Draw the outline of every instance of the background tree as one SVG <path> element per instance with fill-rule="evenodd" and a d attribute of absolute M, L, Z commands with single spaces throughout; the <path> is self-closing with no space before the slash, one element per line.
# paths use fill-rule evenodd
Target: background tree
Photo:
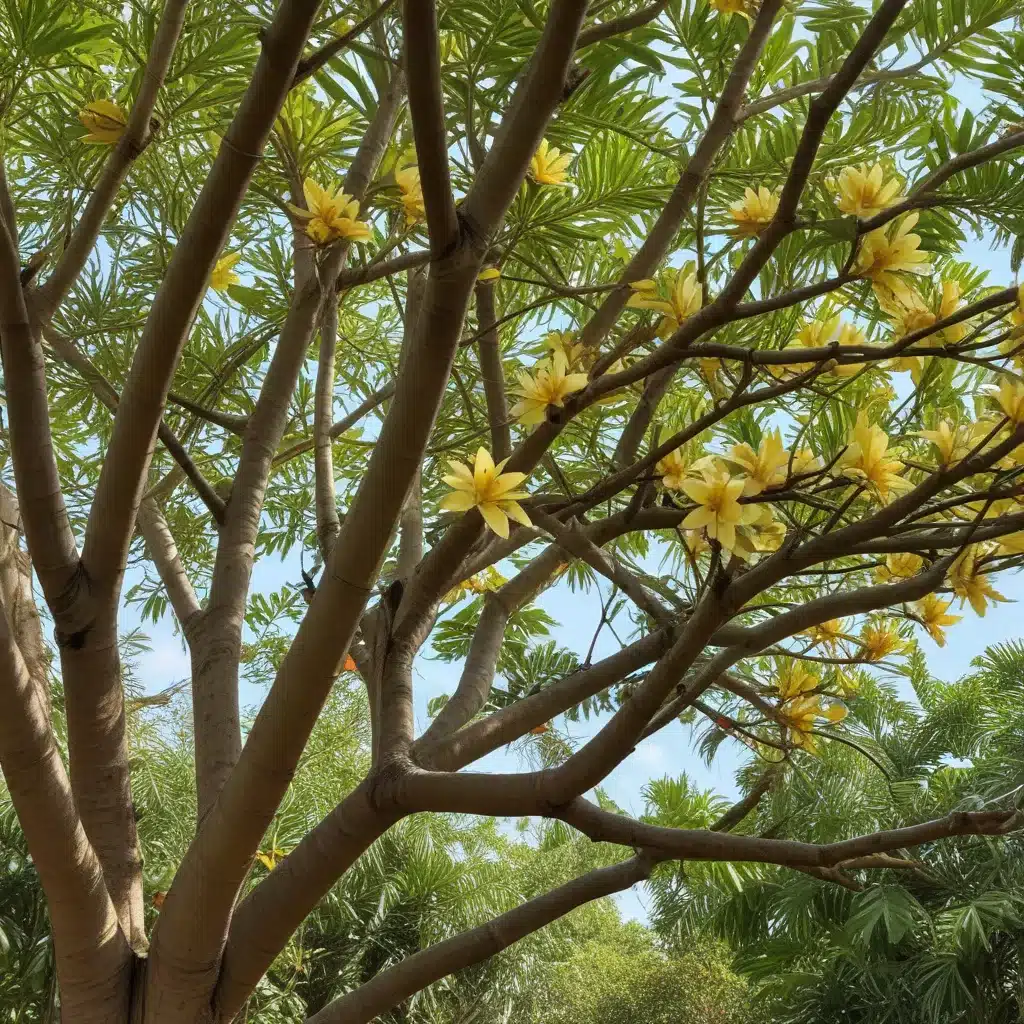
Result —
<path fill-rule="evenodd" d="M 1013 1021 L 1020 1017 L 1022 886 L 1018 837 L 999 842 L 973 837 L 921 847 L 908 870 L 893 871 L 870 888 L 848 882 L 842 887 L 809 876 L 753 867 L 727 874 L 695 870 L 662 874 L 654 880 L 654 925 L 683 949 L 712 936 L 733 942 L 741 968 L 757 986 L 755 998 L 773 1021 L 905 1022 Z M 1017 641 L 993 647 L 975 662 L 975 670 L 952 684 L 932 679 L 918 659 L 907 672 L 920 706 L 900 698 L 891 683 L 863 694 L 857 701 L 852 735 L 859 749 L 834 744 L 788 787 L 768 794 L 744 827 L 763 834 L 780 828 L 809 841 L 846 834 L 850 827 L 888 829 L 920 816 L 986 807 L 1003 800 L 1020 801 L 1020 671 L 1024 650 Z M 679 810 L 663 798 L 654 800 L 653 820 Z"/>
<path fill-rule="evenodd" d="M 1020 12 L 1017 0 L 801 4 L 483 0 L 323 7 L 314 0 L 290 0 L 275 10 L 210 3 L 69 7 L 10 1 L 2 19 L 4 170 L 0 199 L 0 317 L 12 492 L 5 492 L 0 764 L 47 899 L 64 1020 L 187 1024 L 234 1018 L 305 919 L 381 836 L 415 813 L 553 818 L 622 856 L 412 954 L 325 1004 L 310 1020 L 365 1022 L 587 903 L 641 881 L 666 860 L 773 863 L 835 880 L 913 863 L 896 852 L 959 835 L 1002 836 L 1019 824 L 1010 801 L 832 842 L 731 832 L 769 788 L 790 786 L 803 761 L 843 738 L 848 665 L 882 662 L 923 629 L 941 643 L 957 597 L 979 615 L 999 596 L 992 579 L 1020 562 L 1024 390 L 1017 357 L 1024 298 L 1007 279 L 992 287 L 958 256 L 965 229 L 982 229 L 1020 263 L 1024 186 L 1013 166 L 1021 143 Z M 134 599 L 154 616 L 172 610 L 191 653 L 197 831 L 180 853 L 155 927 L 146 918 L 119 644 L 119 614 Z M 748 741 L 759 777 L 741 803 L 695 829 L 635 819 L 585 798 L 646 737 L 693 710 Z M 357 671 L 367 688 L 371 728 L 369 769 L 253 888 L 246 884 L 340 671 Z M 619 639 L 607 656 L 543 646 L 545 619 L 531 604 L 567 568 L 573 586 L 605 587 L 600 627 Z M 464 666 L 427 729 L 415 735 L 414 666 L 430 647 Z M 250 595 L 257 558 L 308 547 L 304 586 Z M 56 643 L 67 721 L 67 758 L 55 732 L 33 570 Z M 535 743 L 540 762 L 528 771 L 463 771 L 508 742 Z M 607 712 L 595 736 L 575 749 L 550 723 L 598 707 Z M 245 670 L 270 682 L 256 719 L 243 731 L 238 689 Z M 983 89 L 979 115 L 958 108 L 950 77 Z M 679 98 L 666 96 L 668 67 L 680 73 Z M 452 612 L 466 589 L 484 596 Z"/>

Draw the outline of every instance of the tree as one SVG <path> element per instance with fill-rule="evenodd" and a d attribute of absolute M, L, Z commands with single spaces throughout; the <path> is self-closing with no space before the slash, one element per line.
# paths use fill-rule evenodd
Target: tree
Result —
<path fill-rule="evenodd" d="M 547 986 L 541 989 L 543 1006 L 533 1019 L 540 1021 L 621 1024 L 735 1024 L 754 1019 L 747 1006 L 743 987 L 729 969 L 725 950 L 714 947 L 667 957 L 653 944 L 650 932 L 634 923 L 625 926 L 617 923 L 581 945 L 566 963 L 557 965 Z"/>
<path fill-rule="evenodd" d="M 668 872 L 655 879 L 654 924 L 669 941 L 687 949 L 711 936 L 729 942 L 769 1019 L 785 1022 L 948 1024 L 971 1021 L 1010 1022 L 1020 1018 L 1022 881 L 1018 838 L 1001 843 L 985 837 L 964 837 L 953 842 L 928 844 L 868 887 L 848 876 L 841 888 L 828 881 L 753 865 L 742 873 Z M 891 684 L 868 690 L 856 702 L 856 748 L 834 745 L 790 786 L 771 792 L 744 827 L 764 834 L 780 827 L 807 841 L 841 837 L 853 821 L 863 828 L 891 829 L 913 819 L 992 805 L 1010 796 L 1019 805 L 1021 643 L 996 645 L 975 661 L 975 670 L 953 683 L 936 681 L 918 661 L 907 668 L 919 706 L 899 696 Z M 678 810 L 662 798 L 652 802 L 653 820 Z"/>
<path fill-rule="evenodd" d="M 426 946 L 477 925 L 605 860 L 608 851 L 552 824 L 525 839 L 506 835 L 492 820 L 416 814 L 396 824 L 343 876 L 279 954 L 245 1006 L 245 1019 L 256 1024 L 278 1024 L 304 1018 L 346 991 Z M 605 900 L 580 909 L 499 955 L 428 987 L 382 1019 L 408 1024 L 454 1022 L 545 1019 L 551 1001 L 535 999 L 552 963 L 569 963 L 584 940 L 620 953 L 618 914 Z M 192 748 L 188 717 L 178 695 L 165 694 L 130 699 L 128 717 L 133 790 L 144 871 L 145 904 L 150 928 L 157 921 L 177 865 L 194 837 L 195 803 Z M 275 816 L 244 884 L 246 892 L 259 884 L 324 813 L 325 798 L 356 785 L 369 766 L 369 717 L 364 692 L 352 680 L 336 689 L 318 722 L 286 799 Z M 0 800 L 0 863 L 4 864 L 0 951 L 4 968 L 0 990 L 0 1020 L 55 1020 L 56 982 L 45 900 L 10 802 Z M 720 985 L 707 987 L 709 1006 L 723 1005 L 741 992 L 737 978 L 720 970 Z M 651 937 L 632 937 L 631 947 L 653 954 Z M 59 686 L 55 692 L 55 721 L 61 734 L 62 704 Z"/>
<path fill-rule="evenodd" d="M 1024 296 L 957 259 L 965 228 L 982 229 L 1020 263 L 1024 188 L 1012 164 L 1022 142 L 1018 0 L 783 5 L 782 0 L 588 4 L 586 0 L 354 3 L 341 10 L 294 0 L 273 11 L 215 3 L 74 7 L 13 0 L 3 7 L 4 173 L 0 197 L 0 320 L 13 492 L 5 493 L 0 764 L 48 901 L 64 1021 L 186 1023 L 234 1018 L 296 929 L 378 838 L 413 813 L 543 817 L 620 848 L 623 859 L 592 869 L 481 924 L 415 953 L 324 1006 L 311 1021 L 370 1021 L 449 973 L 482 961 L 580 905 L 644 880 L 661 861 L 756 861 L 827 875 L 891 866 L 892 851 L 962 835 L 1001 835 L 1019 824 L 1005 804 L 822 844 L 730 832 L 773 782 L 842 734 L 844 664 L 884 660 L 920 625 L 941 643 L 954 595 L 980 613 L 997 597 L 992 578 L 1019 563 L 1024 392 L 1017 357 Z M 133 599 L 155 616 L 171 608 L 191 653 L 198 830 L 177 866 L 155 929 L 147 929 L 118 646 L 119 616 Z M 643 739 L 692 710 L 752 744 L 762 775 L 743 802 L 698 830 L 641 822 L 585 798 Z M 251 891 L 243 886 L 340 670 L 358 672 L 370 694 L 371 768 Z M 607 657 L 546 646 L 535 600 L 566 566 L 573 586 L 606 587 L 600 630 L 631 631 Z M 465 663 L 449 697 L 422 735 L 414 735 L 414 662 L 430 642 Z M 317 553 L 305 585 L 249 598 L 255 563 L 298 544 Z M 52 729 L 46 654 L 31 573 L 54 631 L 67 713 L 67 763 Z M 536 771 L 467 772 L 483 755 L 519 739 L 545 758 Z M 593 707 L 608 711 L 595 737 L 575 750 L 550 723 Z M 271 675 L 265 700 L 243 737 L 238 688 L 243 670 Z M 966 79 L 984 91 L 984 109 L 961 109 L 947 86 Z M 535 350 L 526 332 L 543 322 L 551 354 L 509 379 Z M 714 703 L 736 693 L 748 711 L 728 719 Z M 679 106 L 666 96 L 666 67 L 681 72 Z M 469 588 L 483 597 L 450 615 L 450 601 Z M 857 640 L 839 620 L 866 616 Z M 129 561 L 142 579 L 125 591 Z M 763 651 L 784 659 L 767 674 Z"/>

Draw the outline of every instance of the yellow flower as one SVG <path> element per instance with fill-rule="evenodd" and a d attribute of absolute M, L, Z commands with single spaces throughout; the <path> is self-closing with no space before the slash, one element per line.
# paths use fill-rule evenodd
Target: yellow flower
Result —
<path fill-rule="evenodd" d="M 941 284 L 941 296 L 938 309 L 938 319 L 944 319 L 954 314 L 963 304 L 961 299 L 962 293 L 959 282 L 944 279 Z M 940 338 L 946 343 L 955 344 L 963 339 L 970 329 L 970 321 L 965 322 L 945 328 L 940 333 Z"/>
<path fill-rule="evenodd" d="M 696 558 L 710 550 L 710 544 L 703 530 L 689 530 L 685 531 L 681 531 L 682 540 L 692 556 Z"/>
<path fill-rule="evenodd" d="M 704 357 L 697 360 L 700 371 L 704 377 L 712 394 L 716 398 L 724 397 L 726 390 L 720 377 L 724 371 L 724 363 L 722 359 L 715 357 Z"/>
<path fill-rule="evenodd" d="M 844 323 L 840 326 L 837 341 L 840 346 L 864 346 L 867 342 L 864 332 L 852 324 Z M 838 377 L 843 378 L 854 376 L 864 368 L 865 363 L 849 363 L 847 364 L 839 364 L 832 368 L 831 373 Z"/>
<path fill-rule="evenodd" d="M 912 606 L 915 615 L 930 635 L 940 647 L 945 646 L 946 641 L 943 627 L 951 626 L 962 620 L 962 616 L 946 614 L 952 601 L 944 601 L 935 594 L 929 594 Z"/>
<path fill-rule="evenodd" d="M 528 174 L 536 183 L 561 186 L 568 186 L 566 171 L 572 159 L 572 153 L 563 154 L 556 148 L 550 147 L 546 139 L 542 139 L 537 151 L 531 159 Z"/>
<path fill-rule="evenodd" d="M 256 856 L 257 860 L 269 871 L 273 870 L 276 866 L 285 856 L 285 851 L 275 847 L 273 847 L 267 851 L 257 851 Z"/>
<path fill-rule="evenodd" d="M 238 284 L 240 280 L 239 276 L 233 271 L 233 267 L 238 263 L 241 257 L 239 253 L 227 253 L 218 259 L 209 277 L 209 286 L 220 292 L 226 292 L 230 286 Z"/>
<path fill-rule="evenodd" d="M 702 289 L 695 273 L 684 267 L 676 272 L 667 301 L 658 294 L 656 283 L 649 279 L 634 282 L 629 286 L 634 291 L 626 305 L 630 307 L 656 310 L 664 314 L 658 329 L 658 336 L 664 340 L 677 330 L 681 322 L 696 313 L 702 306 Z"/>
<path fill-rule="evenodd" d="M 771 192 L 764 186 L 760 186 L 757 191 L 749 187 L 745 189 L 744 198 L 731 204 L 729 208 L 730 214 L 735 222 L 733 229 L 734 235 L 741 238 L 757 236 L 771 221 L 777 212 L 780 196 L 779 191 Z"/>
<path fill-rule="evenodd" d="M 682 490 L 682 482 L 691 464 L 684 452 L 684 448 L 677 448 L 657 462 L 655 469 L 662 477 L 662 486 L 668 490 L 678 491 Z"/>
<path fill-rule="evenodd" d="M 717 540 L 724 549 L 731 552 L 737 543 L 736 527 L 756 521 L 760 514 L 755 506 L 741 506 L 738 500 L 742 494 L 745 482 L 742 477 L 732 478 L 725 468 L 706 465 L 701 470 L 701 479 L 687 478 L 682 481 L 681 488 L 698 506 L 686 517 L 681 525 L 685 529 L 705 529 L 709 538 Z"/>
<path fill-rule="evenodd" d="M 939 452 L 941 465 L 945 467 L 950 466 L 964 458 L 971 451 L 970 429 L 965 430 L 961 427 L 952 425 L 949 420 L 944 420 L 939 423 L 937 429 L 915 432 L 921 437 L 935 445 Z"/>
<path fill-rule="evenodd" d="M 792 340 L 782 349 L 809 349 L 824 348 L 834 344 L 843 345 L 862 345 L 867 342 L 864 333 L 853 325 L 841 322 L 841 315 L 837 314 L 827 319 L 811 321 L 803 326 Z M 798 375 L 814 368 L 819 363 L 811 362 L 768 365 L 770 373 L 778 379 Z M 855 364 L 837 364 L 829 371 L 834 375 L 843 378 L 855 375 L 864 367 L 863 363 Z"/>
<path fill-rule="evenodd" d="M 127 115 L 119 106 L 107 99 L 97 99 L 89 103 L 78 112 L 79 119 L 88 131 L 81 141 L 112 145 L 119 141 L 127 125 Z"/>
<path fill-rule="evenodd" d="M 791 702 L 782 710 L 787 723 L 793 731 L 791 738 L 794 745 L 803 749 L 812 754 L 817 752 L 818 746 L 815 738 L 811 733 L 821 709 L 820 701 L 817 696 L 798 698 Z"/>
<path fill-rule="evenodd" d="M 897 492 L 911 490 L 912 484 L 899 476 L 904 467 L 903 463 L 888 457 L 888 436 L 876 425 L 869 424 L 865 413 L 861 412 L 851 433 L 848 446 L 836 465 L 844 476 L 868 486 L 882 503 L 887 503 Z"/>
<path fill-rule="evenodd" d="M 929 254 L 919 250 L 920 236 L 910 232 L 920 218 L 915 211 L 903 218 L 889 235 L 885 227 L 870 232 L 863 238 L 853 272 L 859 276 L 866 276 L 874 280 L 888 280 L 885 276 L 901 270 L 921 275 L 929 271 Z"/>
<path fill-rule="evenodd" d="M 397 168 L 394 174 L 395 180 L 402 194 L 401 199 L 405 214 L 405 226 L 409 227 L 425 220 L 426 214 L 423 194 L 418 167 L 415 164 Z"/>
<path fill-rule="evenodd" d="M 794 659 L 788 661 L 776 676 L 775 685 L 783 701 L 798 697 L 820 686 L 820 679 L 816 672 L 809 668 L 801 661 Z"/>
<path fill-rule="evenodd" d="M 847 626 L 844 619 L 831 619 L 807 628 L 801 632 L 810 638 L 814 646 L 821 645 L 834 651 L 837 647 L 840 640 L 849 639 L 846 633 Z"/>
<path fill-rule="evenodd" d="M 1001 410 L 1014 426 L 1020 425 L 1024 420 L 1024 384 L 1016 379 L 1012 380 L 1004 377 L 1000 385 L 996 400 Z"/>
<path fill-rule="evenodd" d="M 859 641 L 862 649 L 862 657 L 869 662 L 879 662 L 891 654 L 901 653 L 906 647 L 906 643 L 901 639 L 893 623 L 888 620 L 882 619 L 875 622 L 868 622 L 862 629 Z"/>
<path fill-rule="evenodd" d="M 798 697 L 785 703 L 781 713 L 793 731 L 791 738 L 793 744 L 813 754 L 817 751 L 817 744 L 811 730 L 815 727 L 817 719 L 823 718 L 832 723 L 838 723 L 846 717 L 848 712 L 845 706 L 838 702 L 831 703 L 827 706 L 823 706 L 818 695 Z"/>
<path fill-rule="evenodd" d="M 907 552 L 886 555 L 885 564 L 876 568 L 874 573 L 875 579 L 879 582 L 888 582 L 894 580 L 913 578 L 924 567 L 924 560 L 921 556 Z"/>
<path fill-rule="evenodd" d="M 821 461 L 810 448 L 798 449 L 793 458 L 791 470 L 794 476 L 801 476 L 807 474 L 822 471 L 823 465 Z"/>
<path fill-rule="evenodd" d="M 447 511 L 464 512 L 476 507 L 488 526 L 499 536 L 506 539 L 509 535 L 509 518 L 525 526 L 533 525 L 518 500 L 527 497 L 529 493 L 515 489 L 526 479 L 526 474 L 519 472 L 501 473 L 507 459 L 496 465 L 490 453 L 482 447 L 477 450 L 473 468 L 456 461 L 448 462 L 453 472 L 442 479 L 454 490 L 442 499 L 441 507 Z"/>
<path fill-rule="evenodd" d="M 445 595 L 443 599 L 444 603 L 456 603 L 467 593 L 480 594 L 496 590 L 509 581 L 494 566 L 490 566 L 473 576 L 456 584 Z"/>
<path fill-rule="evenodd" d="M 582 361 L 585 347 L 580 343 L 576 341 L 576 333 L 572 331 L 551 331 L 543 339 L 546 348 L 551 352 L 552 357 L 559 352 L 563 355 L 567 368 L 572 368 Z"/>
<path fill-rule="evenodd" d="M 793 349 L 824 348 L 836 340 L 840 325 L 840 317 L 837 315 L 827 320 L 816 320 L 805 324 L 782 350 Z M 801 362 L 782 364 L 768 364 L 769 373 L 780 379 L 801 374 L 814 368 L 817 364 L 813 362 Z"/>
<path fill-rule="evenodd" d="M 743 493 L 748 496 L 755 496 L 770 488 L 783 484 L 787 478 L 787 469 L 791 455 L 782 445 L 780 430 L 776 430 L 764 434 L 756 454 L 749 444 L 743 443 L 735 445 L 730 452 L 728 460 L 742 468 L 747 475 Z"/>
<path fill-rule="evenodd" d="M 294 216 L 306 222 L 305 228 L 307 236 L 319 244 L 327 244 L 342 238 L 365 242 L 371 237 L 369 225 L 356 219 L 359 212 L 359 202 L 338 189 L 332 190 L 323 188 L 311 178 L 305 178 L 303 190 L 308 209 L 304 209 L 288 203 L 288 208 Z"/>
<path fill-rule="evenodd" d="M 769 505 L 760 505 L 759 510 L 759 517 L 751 523 L 748 530 L 749 536 L 749 543 L 753 551 L 760 553 L 777 551 L 785 538 L 787 531 L 786 523 L 776 519 L 774 509 Z"/>
<path fill-rule="evenodd" d="M 985 616 L 989 600 L 994 603 L 1008 601 L 1005 597 L 995 591 L 988 576 L 979 565 L 980 559 L 985 552 L 977 544 L 966 549 L 954 562 L 950 569 L 949 580 L 954 592 L 961 600 L 961 608 L 966 600 L 978 616 Z"/>
<path fill-rule="evenodd" d="M 710 0 L 710 4 L 713 9 L 720 14 L 730 18 L 734 14 L 738 14 L 745 18 L 748 22 L 752 22 L 752 13 L 756 8 L 755 0 Z"/>
<path fill-rule="evenodd" d="M 847 166 L 840 173 L 836 185 L 838 189 L 837 206 L 841 212 L 862 218 L 869 217 L 891 206 L 898 199 L 899 183 L 895 178 L 885 183 L 883 167 L 876 162 L 869 170 L 865 164 L 859 167 Z"/>
<path fill-rule="evenodd" d="M 943 281 L 937 306 L 933 309 L 918 291 L 894 274 L 882 274 L 873 285 L 873 290 L 880 307 L 891 319 L 896 333 L 899 337 L 931 326 L 938 321 L 952 315 L 962 304 L 960 286 L 956 281 Z M 927 344 L 933 344 L 937 341 L 943 344 L 960 342 L 970 327 L 966 322 L 943 329 L 925 340 Z"/>
<path fill-rule="evenodd" d="M 567 396 L 585 388 L 588 379 L 586 373 L 567 373 L 567 362 L 563 351 L 555 351 L 550 362 L 542 361 L 533 376 L 523 371 L 519 373 L 519 387 L 512 390 L 521 397 L 510 411 L 510 415 L 518 419 L 521 424 L 528 425 L 539 423 L 544 420 L 549 406 L 562 407 Z"/>

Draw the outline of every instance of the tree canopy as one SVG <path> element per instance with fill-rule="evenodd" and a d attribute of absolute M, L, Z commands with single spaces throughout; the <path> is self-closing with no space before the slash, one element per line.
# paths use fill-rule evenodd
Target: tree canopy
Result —
<path fill-rule="evenodd" d="M 288 1011 L 320 1024 L 368 1021 L 415 1000 L 454 971 L 501 971 L 493 957 L 585 904 L 673 872 L 766 872 L 842 896 L 853 886 L 890 926 L 887 874 L 916 869 L 914 848 L 948 849 L 948 871 L 966 871 L 959 850 L 1001 849 L 1021 823 L 1010 784 L 971 807 L 936 799 L 793 818 L 773 810 L 849 784 L 845 765 L 881 759 L 859 733 L 885 721 L 886 758 L 919 779 L 944 774 L 921 750 L 931 727 L 896 713 L 879 679 L 896 665 L 918 676 L 922 645 L 951 643 L 994 604 L 1024 555 L 1024 287 L 1011 280 L 1024 258 L 1024 28 L 1019 0 L 654 0 L 426 0 L 280 3 L 4 0 L 0 13 L 0 333 L 5 407 L 0 562 L 0 767 L 47 904 L 63 1020 L 107 1024 L 230 1021 L 258 995 L 272 966 L 349 883 L 355 931 L 321 987 Z M 358 941 L 372 904 L 356 897 L 384 848 L 400 858 L 436 828 L 446 871 L 458 873 L 457 843 L 502 843 L 490 820 L 528 818 L 601 852 L 492 902 L 423 916 L 394 959 L 368 965 Z M 147 837 L 144 776 L 132 773 L 132 714 L 150 694 L 123 657 L 136 616 L 173 620 L 190 655 L 192 778 L 179 795 L 179 826 Z M 610 803 L 599 787 L 647 736 L 706 721 L 705 749 L 743 745 L 740 801 L 703 796 L 696 816 L 684 781 L 650 785 L 640 817 Z M 583 591 L 601 602 L 590 645 L 565 646 L 542 596 L 559 593 L 568 618 Z M 450 685 L 417 722 L 418 667 L 429 657 L 450 667 Z M 141 849 L 160 838 L 161 905 L 147 905 Z M 364 691 L 368 721 L 337 715 L 338 692 Z M 1002 278 L 974 265 L 975 239 L 998 251 Z M 525 759 L 519 770 L 479 762 L 512 743 Z M 262 686 L 256 717 L 242 718 L 240 683 Z M 427 902 L 452 880 L 411 880 Z M 318 754 L 347 766 L 304 779 Z M 584 741 L 568 726 L 585 714 L 599 723 Z M 269 566 L 283 566 L 291 582 L 262 585 Z"/>

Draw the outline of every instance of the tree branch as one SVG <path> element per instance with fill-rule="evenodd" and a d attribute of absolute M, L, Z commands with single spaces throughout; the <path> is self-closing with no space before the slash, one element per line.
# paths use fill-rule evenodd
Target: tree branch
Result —
<path fill-rule="evenodd" d="M 432 256 L 444 256 L 459 242 L 459 228 L 450 179 L 447 133 L 443 97 L 436 0 L 403 0 L 403 25 L 406 42 L 405 61 L 409 78 L 409 105 Z"/>
<path fill-rule="evenodd" d="M 299 62 L 292 83 L 293 88 L 313 75 L 322 67 L 349 46 L 351 42 L 382 17 L 393 5 L 396 0 L 384 0 L 368 15 L 346 32 L 314 52 Z"/>
<path fill-rule="evenodd" d="M 562 0 L 551 7 L 547 23 L 524 78 L 513 95 L 509 110 L 497 130 L 492 147 L 487 154 L 461 210 L 462 218 L 476 240 L 483 242 L 498 225 L 524 178 L 531 159 L 538 148 L 551 115 L 561 100 L 567 70 L 574 52 L 587 6 L 587 0 Z"/>
<path fill-rule="evenodd" d="M 336 292 L 327 291 L 320 319 L 320 342 L 314 402 L 315 490 L 315 503 L 317 534 L 322 559 L 326 561 L 341 529 L 336 500 L 332 441 L 330 430 L 333 420 L 333 405 L 335 372 L 334 368 L 338 327 L 338 300 Z"/>
<path fill-rule="evenodd" d="M 631 14 L 604 23 L 592 25 L 580 32 L 577 42 L 576 49 L 578 50 L 608 38 L 626 33 L 652 22 L 668 7 L 670 0 L 659 0 Z"/>
<path fill-rule="evenodd" d="M 422 950 L 379 974 L 353 991 L 333 1001 L 308 1020 L 307 1024 L 366 1024 L 434 981 L 490 957 L 583 904 L 626 889 L 648 877 L 655 863 L 650 857 L 639 855 L 612 866 L 596 869 L 538 897 L 529 900 L 486 923 Z"/>
<path fill-rule="evenodd" d="M 783 0 L 763 0 L 747 38 L 738 54 L 708 127 L 682 173 L 670 197 L 647 237 L 622 274 L 618 288 L 607 296 L 597 312 L 583 328 L 579 339 L 585 346 L 595 347 L 600 345 L 619 317 L 630 295 L 629 283 L 649 277 L 668 251 L 701 185 L 719 152 L 732 132 L 735 115 L 742 101 L 747 85 L 766 43 Z"/>
<path fill-rule="evenodd" d="M 156 101 L 169 67 L 183 26 L 188 0 L 165 0 L 163 11 L 142 76 L 142 83 L 131 110 L 126 127 L 117 143 L 109 154 L 81 217 L 51 275 L 36 291 L 31 301 L 34 313 L 44 322 L 49 320 L 79 276 L 94 246 L 118 191 L 132 164 L 148 143 L 155 128 L 151 120 Z"/>
<path fill-rule="evenodd" d="M 1002 835 L 1021 826 L 1018 811 L 955 812 L 943 818 L 908 827 L 874 833 L 839 842 L 823 845 L 699 830 L 675 829 L 645 824 L 625 816 L 605 811 L 580 798 L 556 815 L 595 841 L 614 842 L 648 850 L 657 856 L 680 859 L 769 863 L 793 867 L 830 868 L 857 857 L 901 849 L 959 835 Z"/>
<path fill-rule="evenodd" d="M 482 281 L 477 283 L 475 289 L 477 320 L 479 331 L 477 347 L 488 415 L 491 441 L 491 453 L 496 462 L 506 459 L 511 452 L 511 435 L 499 336 L 497 332 L 493 281 Z"/>

